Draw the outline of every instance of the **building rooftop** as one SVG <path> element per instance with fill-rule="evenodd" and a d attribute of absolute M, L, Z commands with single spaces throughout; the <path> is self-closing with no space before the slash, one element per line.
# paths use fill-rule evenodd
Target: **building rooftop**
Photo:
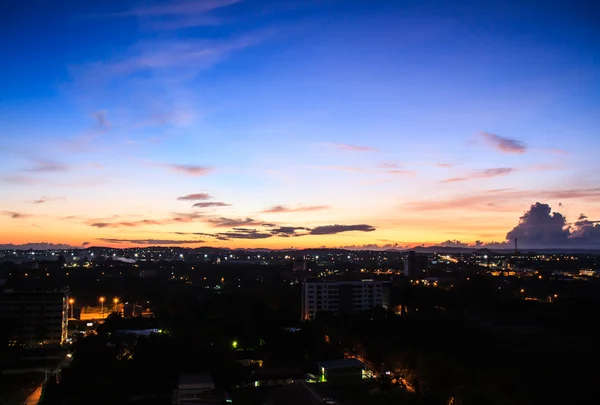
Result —
<path fill-rule="evenodd" d="M 180 374 L 179 377 L 178 383 L 180 387 L 185 386 L 205 385 L 210 384 L 214 384 L 212 377 L 208 373 L 194 374 L 189 374 Z"/>
<path fill-rule="evenodd" d="M 318 362 L 318 365 L 320 368 L 331 369 L 350 367 L 365 367 L 364 363 L 359 360 L 355 358 L 344 359 L 327 361 Z"/>

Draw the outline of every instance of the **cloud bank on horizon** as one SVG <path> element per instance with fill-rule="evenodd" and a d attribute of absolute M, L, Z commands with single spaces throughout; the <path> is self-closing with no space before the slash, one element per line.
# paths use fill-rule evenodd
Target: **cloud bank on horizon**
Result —
<path fill-rule="evenodd" d="M 4 79 L 0 158 L 0 245 L 16 246 L 35 241 L 67 246 L 106 244 L 114 246 L 147 246 L 153 243 L 239 247 L 406 246 L 443 244 L 449 246 L 497 246 L 517 237 L 522 247 L 589 247 L 597 243 L 600 208 L 600 176 L 598 122 L 600 74 L 592 62 L 600 57 L 600 45 L 588 39 L 600 35 L 600 28 L 574 6 L 542 7 L 513 0 L 473 4 L 468 15 L 455 3 L 435 7 L 394 2 L 307 1 L 292 7 L 278 1 L 202 0 L 107 2 L 80 2 L 75 6 L 22 0 L 31 7 L 0 7 L 0 18 L 7 41 L 0 43 L 5 62 L 0 69 Z M 39 35 L 27 28 L 34 26 L 50 35 Z"/>

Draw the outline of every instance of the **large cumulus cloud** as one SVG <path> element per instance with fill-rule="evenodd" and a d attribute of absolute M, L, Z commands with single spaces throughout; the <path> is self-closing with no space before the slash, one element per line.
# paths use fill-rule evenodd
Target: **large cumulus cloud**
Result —
<path fill-rule="evenodd" d="M 511 241 L 517 238 L 523 246 L 529 246 L 533 247 L 546 246 L 551 247 L 565 245 L 568 241 L 570 233 L 567 225 L 566 218 L 561 214 L 557 212 L 552 212 L 551 207 L 547 204 L 537 202 L 519 219 L 519 224 L 508 233 L 506 238 Z"/>
<path fill-rule="evenodd" d="M 508 241 L 512 241 L 517 238 L 520 246 L 532 248 L 572 247 L 573 248 L 600 248 L 600 225 L 595 221 L 591 221 L 583 213 L 573 225 L 568 224 L 567 219 L 560 212 L 552 212 L 550 205 L 538 202 L 530 207 L 530 208 L 520 219 L 518 225 L 513 228 L 506 236 Z"/>

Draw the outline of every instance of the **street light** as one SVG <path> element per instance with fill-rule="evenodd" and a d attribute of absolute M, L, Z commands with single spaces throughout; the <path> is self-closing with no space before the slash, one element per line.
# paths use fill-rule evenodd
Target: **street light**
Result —
<path fill-rule="evenodd" d="M 232 347 L 235 349 L 237 349 L 238 343 L 237 341 L 233 341 L 232 343 Z"/>
<path fill-rule="evenodd" d="M 118 306 L 119 300 L 116 296 L 113 300 L 114 305 L 115 309 L 115 312 L 118 312 Z"/>
<path fill-rule="evenodd" d="M 104 310 L 104 303 L 105 299 L 104 297 L 100 297 L 99 300 L 101 304 L 101 308 L 102 316 L 103 318 Z"/>
<path fill-rule="evenodd" d="M 71 312 L 71 319 L 74 319 L 73 310 L 73 305 L 75 301 L 73 298 L 70 298 L 68 301 L 68 302 L 70 306 Z"/>

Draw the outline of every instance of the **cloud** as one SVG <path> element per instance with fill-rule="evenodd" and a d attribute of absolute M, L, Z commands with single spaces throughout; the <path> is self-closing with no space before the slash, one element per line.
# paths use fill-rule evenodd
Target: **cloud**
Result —
<path fill-rule="evenodd" d="M 179 197 L 178 196 L 177 200 L 182 201 L 190 201 L 207 200 L 212 198 L 212 196 L 206 193 L 197 193 L 193 194 L 189 194 L 185 196 Z"/>
<path fill-rule="evenodd" d="M 307 231 L 308 229 L 309 228 L 302 227 L 284 226 L 280 226 L 282 227 L 277 227 L 270 230 L 270 231 L 273 235 L 274 236 L 286 237 L 295 236 L 302 236 L 307 234 L 305 233 L 297 233 L 297 231 Z"/>
<path fill-rule="evenodd" d="M 48 160 L 36 160 L 34 166 L 28 169 L 23 170 L 26 172 L 61 172 L 69 170 L 68 166 L 64 164 Z"/>
<path fill-rule="evenodd" d="M 197 208 L 201 208 L 220 207 L 231 206 L 231 204 L 229 204 L 222 202 L 200 202 L 198 203 L 194 203 L 192 207 Z"/>
<path fill-rule="evenodd" d="M 85 247 L 91 245 L 91 242 L 86 241 L 82 243 L 82 246 Z"/>
<path fill-rule="evenodd" d="M 445 168 L 455 167 L 453 166 L 455 165 L 448 163 L 439 163 L 435 164 L 436 167 Z"/>
<path fill-rule="evenodd" d="M 439 244 L 438 245 L 438 246 L 445 247 L 465 247 L 463 248 L 469 247 L 469 244 L 468 243 L 464 243 L 458 240 L 448 240 Z"/>
<path fill-rule="evenodd" d="M 181 164 L 165 164 L 164 166 L 168 168 L 173 171 L 191 176 L 204 176 L 208 174 L 212 171 L 212 168 L 201 166 Z"/>
<path fill-rule="evenodd" d="M 377 152 L 380 150 L 378 149 L 373 147 L 367 146 L 362 146 L 346 144 L 334 143 L 332 144 L 328 144 L 328 146 L 330 146 L 340 150 L 358 152 Z"/>
<path fill-rule="evenodd" d="M 184 17 L 167 20 L 163 19 L 156 19 L 148 23 L 147 26 L 150 29 L 159 31 L 166 30 L 174 30 L 193 27 L 204 26 L 213 26 L 221 24 L 223 21 L 222 19 L 207 15 L 193 15 Z"/>
<path fill-rule="evenodd" d="M 224 232 L 216 234 L 215 237 L 222 239 L 224 238 L 229 239 L 264 239 L 269 238 L 273 236 L 273 234 L 265 232 L 261 232 L 255 229 L 235 228 L 230 232 Z"/>
<path fill-rule="evenodd" d="M 466 177 L 457 177 L 451 178 L 441 181 L 441 183 L 449 183 L 466 181 L 476 179 L 489 178 L 508 175 L 516 171 L 516 169 L 512 168 L 491 168 L 493 169 L 488 169 L 476 172 L 473 173 Z"/>
<path fill-rule="evenodd" d="M 349 250 L 375 250 L 380 251 L 394 249 L 407 249 L 410 247 L 407 245 L 403 245 L 396 243 L 390 243 L 382 245 L 376 244 L 352 245 L 341 246 L 338 248 Z"/>
<path fill-rule="evenodd" d="M 25 185 L 38 184 L 42 182 L 43 181 L 27 176 L 1 176 L 0 178 L 0 182 L 16 185 Z"/>
<path fill-rule="evenodd" d="M 477 194 L 458 196 L 447 199 L 421 200 L 408 203 L 404 205 L 413 210 L 421 211 L 434 210 L 471 210 L 475 209 L 512 211 L 517 208 L 513 202 L 521 202 L 525 200 L 540 199 L 560 200 L 579 199 L 595 202 L 600 202 L 600 187 L 597 188 L 557 190 L 543 190 L 545 191 L 533 190 L 521 191 L 508 188 L 488 190 Z M 505 203 L 513 203 L 511 206 L 506 206 Z"/>
<path fill-rule="evenodd" d="M 76 249 L 77 247 L 64 244 L 57 244 L 45 242 L 29 242 L 31 243 L 19 244 L 0 244 L 0 250 L 65 250 Z"/>
<path fill-rule="evenodd" d="M 24 219 L 32 217 L 32 216 L 28 214 L 24 214 L 19 212 L 9 211 L 2 211 L 1 213 L 4 215 L 9 217 L 13 219 Z"/>
<path fill-rule="evenodd" d="M 311 166 L 308 168 L 313 169 L 320 169 L 327 170 L 344 171 L 354 172 L 365 173 L 373 173 L 376 171 L 349 166 Z"/>
<path fill-rule="evenodd" d="M 137 227 L 147 225 L 162 225 L 169 222 L 158 220 L 149 220 L 145 220 L 133 221 L 109 222 L 96 222 L 88 223 L 90 226 L 100 228 L 109 228 L 130 227 Z"/>
<path fill-rule="evenodd" d="M 110 130 L 112 125 L 110 121 L 108 119 L 106 110 L 99 110 L 97 111 L 96 111 L 91 114 L 94 119 L 96 122 L 96 129 L 102 132 L 106 132 Z"/>
<path fill-rule="evenodd" d="M 396 169 L 392 169 L 394 170 L 388 170 L 387 173 L 395 175 L 401 175 L 414 176 L 416 173 L 414 171 L 410 170 Z"/>
<path fill-rule="evenodd" d="M 124 244 L 147 245 L 173 245 L 194 244 L 198 244 L 206 242 L 202 240 L 183 240 L 161 239 L 124 239 L 102 238 L 98 238 L 96 239 L 107 243 L 120 244 Z"/>
<path fill-rule="evenodd" d="M 481 132 L 480 136 L 490 145 L 503 153 L 522 154 L 526 152 L 527 148 L 524 143 L 519 141 L 503 137 L 498 135 L 485 132 Z"/>
<path fill-rule="evenodd" d="M 47 202 L 64 200 L 66 198 L 64 197 L 51 197 L 43 196 L 39 199 L 31 201 L 35 204 L 43 204 Z"/>
<path fill-rule="evenodd" d="M 180 74 L 187 73 L 182 78 L 187 84 L 187 78 L 192 77 L 199 71 L 210 67 L 232 52 L 256 45 L 272 34 L 272 31 L 262 31 L 231 39 L 216 40 L 200 39 L 173 40 L 169 41 L 150 40 L 140 42 L 130 49 L 126 57 L 106 62 L 98 62 L 71 69 L 74 76 L 82 85 L 99 85 L 103 87 L 110 83 L 122 84 L 123 80 L 135 75 L 146 73 L 154 77 L 176 72 Z M 162 87 L 175 83 L 182 83 L 175 80 L 167 82 L 148 82 Z M 182 87 L 182 93 L 186 93 Z"/>
<path fill-rule="evenodd" d="M 600 221 L 593 221 L 589 220 L 587 216 L 582 213 L 574 224 L 572 228 L 571 233 L 569 236 L 573 242 L 580 243 L 597 245 L 600 241 Z"/>
<path fill-rule="evenodd" d="M 175 213 L 173 218 L 169 220 L 167 220 L 167 223 L 180 223 L 193 222 L 197 219 L 204 218 L 205 215 L 201 213 L 197 212 L 193 212 L 191 213 Z"/>
<path fill-rule="evenodd" d="M 292 208 L 282 205 L 277 205 L 267 209 L 260 212 L 265 213 L 283 213 L 304 212 L 308 212 L 324 210 L 331 208 L 327 205 L 307 206 L 303 206 Z"/>
<path fill-rule="evenodd" d="M 237 3 L 242 0 L 204 0 L 200 1 L 194 0 L 186 0 L 182 1 L 177 1 L 147 6 L 142 6 L 134 8 L 128 11 L 109 14 L 106 16 L 115 18 L 132 16 L 143 17 L 185 16 L 190 14 L 205 13 L 220 8 Z"/>
<path fill-rule="evenodd" d="M 404 167 L 401 165 L 396 163 L 386 162 L 382 162 L 377 165 L 378 168 L 389 169 L 398 169 Z"/>
<path fill-rule="evenodd" d="M 375 231 L 377 229 L 370 225 L 363 224 L 355 225 L 339 225 L 338 224 L 334 225 L 318 226 L 311 229 L 309 233 L 312 235 L 326 235 L 352 231 L 369 232 Z"/>
<path fill-rule="evenodd" d="M 214 218 L 209 218 L 204 221 L 208 223 L 215 227 L 230 227 L 251 226 L 258 226 L 263 224 L 263 222 L 255 220 L 251 218 L 238 218 L 238 219 L 222 217 L 218 217 Z"/>
<path fill-rule="evenodd" d="M 110 221 L 106 219 L 100 220 L 97 219 L 84 221 L 87 225 L 98 228 L 119 228 L 123 227 L 127 228 L 136 227 L 156 225 L 164 225 L 182 223 L 189 223 L 205 217 L 203 213 L 196 212 L 190 213 L 174 213 L 171 218 L 153 219 L 147 219 L 131 221 Z"/>
<path fill-rule="evenodd" d="M 535 247 L 545 246 L 550 247 L 565 245 L 569 238 L 570 233 L 564 216 L 557 212 L 553 213 L 549 205 L 538 202 L 530 207 L 530 209 L 521 217 L 517 226 L 507 233 L 506 239 L 511 241 L 517 238 L 522 246 Z"/>

